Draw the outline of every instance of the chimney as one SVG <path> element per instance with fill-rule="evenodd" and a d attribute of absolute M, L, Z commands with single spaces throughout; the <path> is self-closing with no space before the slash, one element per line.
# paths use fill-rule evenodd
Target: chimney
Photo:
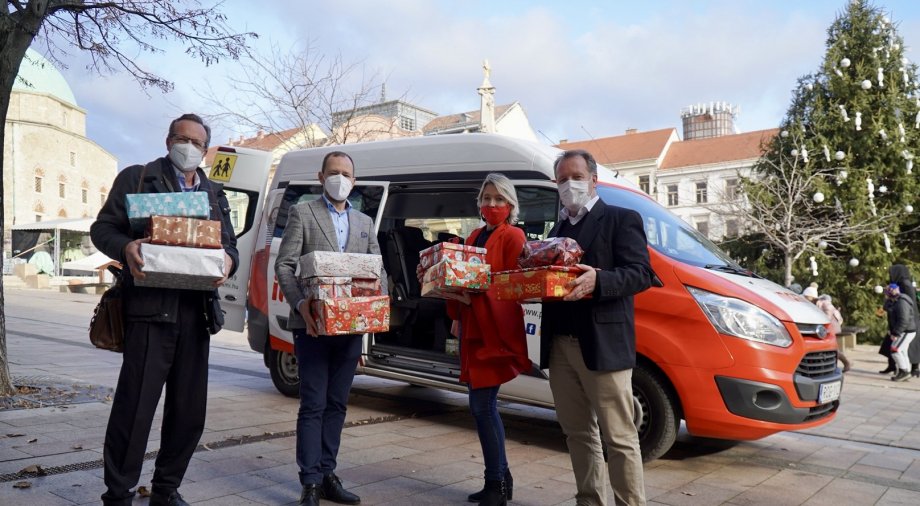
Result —
<path fill-rule="evenodd" d="M 262 139 L 263 139 L 265 135 L 265 131 L 261 129 L 259 129 L 257 133 L 257 139 L 261 140 Z"/>
<path fill-rule="evenodd" d="M 239 137 L 238 142 L 241 144 L 244 140 L 243 134 L 240 134 Z"/>
<path fill-rule="evenodd" d="M 625 134 L 628 135 L 636 134 L 638 132 L 637 128 L 628 128 L 625 130 Z"/>
<path fill-rule="evenodd" d="M 560 139 L 559 142 L 560 145 L 563 144 L 567 143 L 568 141 L 567 137 L 566 139 Z"/>

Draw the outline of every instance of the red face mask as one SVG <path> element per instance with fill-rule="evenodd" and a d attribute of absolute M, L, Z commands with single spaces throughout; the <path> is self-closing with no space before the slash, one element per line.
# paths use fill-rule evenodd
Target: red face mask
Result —
<path fill-rule="evenodd" d="M 506 206 L 497 207 L 489 206 L 483 206 L 480 208 L 481 214 L 485 222 L 494 227 L 506 221 L 510 214 L 511 207 L 506 205 Z"/>

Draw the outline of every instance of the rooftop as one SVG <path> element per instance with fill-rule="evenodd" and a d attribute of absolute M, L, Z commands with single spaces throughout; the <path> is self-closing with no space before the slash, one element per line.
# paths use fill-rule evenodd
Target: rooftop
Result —
<path fill-rule="evenodd" d="M 657 159 L 662 153 L 672 135 L 677 133 L 675 127 L 645 132 L 628 133 L 623 135 L 580 141 L 569 142 L 564 141 L 556 146 L 564 150 L 581 149 L 589 151 L 595 158 L 599 164 L 606 165 L 642 160 Z"/>
<path fill-rule="evenodd" d="M 767 142 L 778 134 L 779 129 L 768 129 L 731 135 L 677 142 L 672 144 L 660 166 L 660 170 L 666 170 L 740 160 L 748 160 L 758 158 L 762 155 Z"/>

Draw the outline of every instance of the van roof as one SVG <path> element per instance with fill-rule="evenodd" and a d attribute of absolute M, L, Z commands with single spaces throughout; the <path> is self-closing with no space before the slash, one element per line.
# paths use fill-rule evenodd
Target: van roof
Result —
<path fill-rule="evenodd" d="M 292 151 L 284 155 L 280 163 L 272 186 L 277 188 L 277 182 L 301 179 L 315 179 L 324 155 L 332 151 L 344 151 L 354 160 L 357 180 L 369 180 L 380 179 L 393 181 L 417 178 L 422 174 L 427 179 L 448 179 L 461 178 L 462 173 L 473 175 L 479 180 L 487 172 L 499 171 L 513 178 L 542 179 L 552 180 L 553 176 L 553 162 L 561 150 L 533 142 L 494 134 L 456 134 L 452 135 L 427 136 L 314 148 Z"/>

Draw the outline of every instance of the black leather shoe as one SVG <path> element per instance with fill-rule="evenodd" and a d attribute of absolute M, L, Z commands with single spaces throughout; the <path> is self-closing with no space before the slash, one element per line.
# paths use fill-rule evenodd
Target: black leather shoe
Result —
<path fill-rule="evenodd" d="M 506 469 L 504 481 L 505 485 L 505 495 L 508 501 L 513 500 L 513 478 L 510 472 L 510 469 Z M 486 488 L 484 487 L 483 489 L 468 496 L 468 502 L 475 503 L 479 503 L 483 498 L 486 493 Z"/>
<path fill-rule="evenodd" d="M 317 484 L 312 484 L 308 485 L 304 485 L 298 506 L 319 506 L 320 502 L 320 494 L 321 486 Z"/>
<path fill-rule="evenodd" d="M 168 496 L 154 493 L 150 497 L 149 506 L 190 506 L 177 491 L 172 491 Z"/>
<path fill-rule="evenodd" d="M 360 497 L 344 489 L 339 478 L 334 473 L 324 476 L 322 486 L 320 492 L 320 497 L 340 504 L 355 505 L 360 504 Z"/>

